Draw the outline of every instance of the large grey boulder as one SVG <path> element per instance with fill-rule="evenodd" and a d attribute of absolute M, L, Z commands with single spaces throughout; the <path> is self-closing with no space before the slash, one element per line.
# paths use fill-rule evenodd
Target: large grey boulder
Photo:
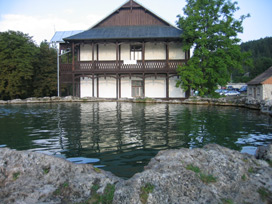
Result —
<path fill-rule="evenodd" d="M 117 185 L 114 199 L 115 203 L 123 203 L 132 204 L 140 203 L 144 200 L 145 192 L 149 192 L 146 203 L 184 203 L 188 204 L 209 203 L 265 203 L 268 201 L 272 202 L 272 170 L 266 162 L 260 160 L 256 160 L 253 156 L 246 155 L 217 145 L 208 145 L 201 149 L 191 149 L 169 150 L 161 152 L 149 163 L 144 172 L 136 174 L 134 177 Z"/>
<path fill-rule="evenodd" d="M 47 203 L 77 203 L 87 199 L 91 196 L 91 190 L 94 185 L 98 186 L 101 191 L 105 188 L 107 184 L 113 184 L 120 180 L 110 173 L 95 169 L 92 165 L 74 164 L 63 159 L 38 153 L 33 153 L 26 151 L 16 151 L 5 148 L 0 148 L 0 203 L 18 203 L 22 204 Z"/>
<path fill-rule="evenodd" d="M 159 152 L 157 156 L 152 159 L 143 172 L 137 174 L 127 180 L 120 179 L 107 172 L 93 168 L 92 165 L 84 164 L 74 164 L 62 159 L 37 153 L 33 153 L 25 151 L 17 151 L 4 148 L 0 148 L 0 203 L 78 203 L 126 203 L 130 204 L 147 203 L 215 203 L 272 203 L 272 169 L 266 161 L 256 159 L 252 156 L 245 154 L 216 145 L 208 145 L 203 148 L 190 149 L 168 150 Z M 110 183 L 112 187 L 110 193 L 107 189 Z"/>

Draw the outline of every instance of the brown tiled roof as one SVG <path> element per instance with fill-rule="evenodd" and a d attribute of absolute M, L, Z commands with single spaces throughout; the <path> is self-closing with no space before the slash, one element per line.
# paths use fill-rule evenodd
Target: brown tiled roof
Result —
<path fill-rule="evenodd" d="M 248 85 L 252 85 L 263 84 L 263 82 L 264 82 L 271 77 L 272 77 L 272 67 L 271 67 L 266 70 L 266 71 L 259 75 L 258 76 L 247 83 Z"/>

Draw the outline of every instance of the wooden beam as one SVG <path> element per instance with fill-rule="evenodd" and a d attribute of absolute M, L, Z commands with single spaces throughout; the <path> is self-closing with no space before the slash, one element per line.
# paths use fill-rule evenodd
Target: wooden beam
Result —
<path fill-rule="evenodd" d="M 170 43 L 166 42 L 166 67 L 168 70 L 169 66 L 169 44 Z"/>
<path fill-rule="evenodd" d="M 72 76 L 72 96 L 76 96 L 74 95 L 75 93 L 75 77 L 73 73 Z"/>
<path fill-rule="evenodd" d="M 94 64 L 94 47 L 95 45 L 92 41 L 92 67 Z"/>
<path fill-rule="evenodd" d="M 142 64 L 144 70 L 145 68 L 145 43 L 143 40 L 142 45 Z"/>
<path fill-rule="evenodd" d="M 119 75 L 119 98 L 121 98 L 121 75 Z"/>
<path fill-rule="evenodd" d="M 166 76 L 166 98 L 168 101 L 169 97 L 169 73 L 167 73 Z"/>
<path fill-rule="evenodd" d="M 94 74 L 92 74 L 92 96 L 94 99 L 94 78 L 95 80 Z"/>
<path fill-rule="evenodd" d="M 97 98 L 99 98 L 99 75 L 97 75 Z"/>
<path fill-rule="evenodd" d="M 119 45 L 117 41 L 116 44 L 116 63 L 117 69 L 121 68 L 119 66 Z"/>
<path fill-rule="evenodd" d="M 118 93 L 118 89 L 119 91 L 118 86 L 119 85 L 118 78 L 118 74 L 116 74 L 116 99 L 118 99 L 119 94 Z"/>
<path fill-rule="evenodd" d="M 74 54 L 75 49 L 74 42 L 72 44 L 72 71 L 76 70 L 75 69 L 75 63 L 74 56 L 75 52 Z"/>
<path fill-rule="evenodd" d="M 145 99 L 145 74 L 143 72 L 143 96 Z"/>

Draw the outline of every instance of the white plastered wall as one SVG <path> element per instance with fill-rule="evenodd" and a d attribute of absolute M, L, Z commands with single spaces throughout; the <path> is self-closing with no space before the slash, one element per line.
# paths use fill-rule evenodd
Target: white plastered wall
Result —
<path fill-rule="evenodd" d="M 176 77 L 171 77 L 169 80 L 169 98 L 181 98 L 185 97 L 185 93 L 184 90 L 179 87 L 177 89 L 176 84 L 176 82 L 178 78 L 175 76 Z"/>
<path fill-rule="evenodd" d="M 185 59 L 185 53 L 182 49 L 182 45 L 181 43 L 173 42 L 171 43 L 169 43 L 169 60 L 176 60 Z"/>
<path fill-rule="evenodd" d="M 156 77 L 152 77 L 150 78 L 146 78 L 145 81 L 145 97 L 154 98 L 165 98 L 166 96 L 166 82 L 165 78 L 161 77 L 157 77 L 157 79 L 154 78 Z"/>
<path fill-rule="evenodd" d="M 127 78 L 121 78 L 121 98 L 132 98 L 131 87 L 131 79 Z"/>
<path fill-rule="evenodd" d="M 86 45 L 80 45 L 80 61 L 92 61 L 92 46 L 88 44 L 84 44 Z M 97 57 L 96 46 L 95 45 L 94 54 L 94 61 Z"/>
<path fill-rule="evenodd" d="M 116 45 L 114 44 L 100 44 L 99 47 L 99 60 L 104 61 L 111 61 L 116 60 Z"/>
<path fill-rule="evenodd" d="M 99 78 L 99 97 L 102 98 L 116 98 L 116 80 L 115 78 L 107 77 L 105 78 L 107 79 L 103 78 Z"/>
<path fill-rule="evenodd" d="M 130 45 L 128 44 L 122 44 L 121 47 L 121 60 L 130 60 Z"/>
<path fill-rule="evenodd" d="M 145 59 L 148 60 L 165 60 L 166 58 L 166 48 L 164 43 L 146 43 L 145 48 Z"/>
<path fill-rule="evenodd" d="M 264 84 L 262 87 L 263 90 L 261 91 L 262 95 L 262 99 L 265 100 L 267 99 L 272 100 L 272 84 Z"/>
<path fill-rule="evenodd" d="M 90 78 L 85 77 L 81 77 L 80 80 L 80 97 L 92 97 L 92 79 Z"/>

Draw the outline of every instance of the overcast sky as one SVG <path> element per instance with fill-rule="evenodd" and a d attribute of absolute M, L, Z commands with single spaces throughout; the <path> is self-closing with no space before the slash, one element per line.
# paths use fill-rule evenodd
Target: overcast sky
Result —
<path fill-rule="evenodd" d="M 126 2 L 128 0 L 0 0 L 0 31 L 6 31 L 11 30 L 20 31 L 28 34 L 33 37 L 34 41 L 39 44 L 41 41 L 45 40 L 50 41 L 53 36 L 55 31 L 84 30 L 88 29 L 94 24 L 102 19 Z M 252 16 L 244 21 L 244 33 L 239 36 L 242 40 L 244 42 L 272 36 L 272 0 L 237 0 L 240 10 L 236 14 L 236 18 L 240 18 L 240 15 L 249 13 Z M 136 0 L 141 4 L 172 24 L 176 26 L 177 17 L 178 13 L 182 15 L 182 9 L 186 4 L 185 0 Z"/>

